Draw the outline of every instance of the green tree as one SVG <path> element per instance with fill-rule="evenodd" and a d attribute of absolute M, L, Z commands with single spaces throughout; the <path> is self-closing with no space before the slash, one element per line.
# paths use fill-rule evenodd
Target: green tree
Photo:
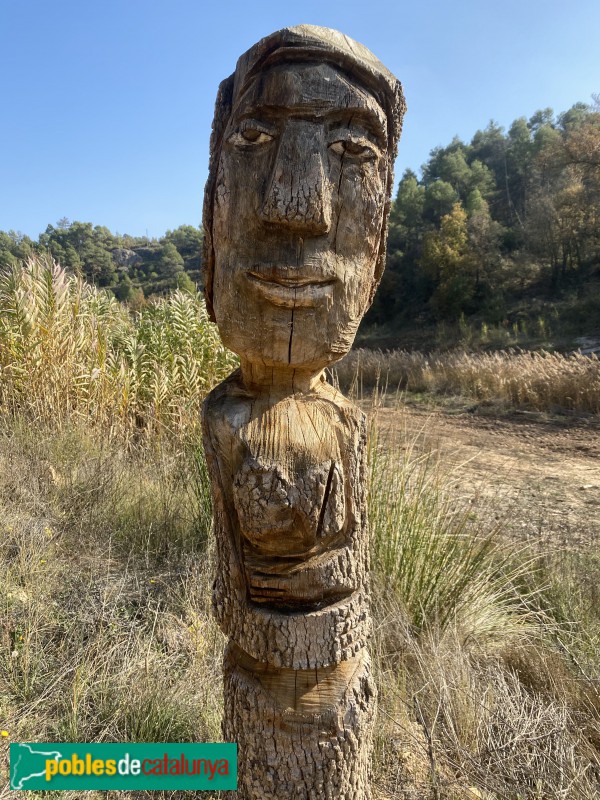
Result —
<path fill-rule="evenodd" d="M 473 296 L 476 306 L 486 310 L 490 308 L 499 309 L 502 303 L 504 273 L 499 244 L 502 231 L 502 225 L 492 219 L 488 204 L 483 198 L 474 196 L 467 221 L 468 243 L 467 257 L 470 263 L 467 270 L 473 281 Z M 479 190 L 475 190 L 475 196 Z"/>
<path fill-rule="evenodd" d="M 117 285 L 113 289 L 113 291 L 118 300 L 122 302 L 126 302 L 130 300 L 133 292 L 133 285 L 130 277 L 126 274 L 122 274 Z"/>
<path fill-rule="evenodd" d="M 396 197 L 392 205 L 388 227 L 387 257 L 386 266 L 381 285 L 365 325 L 397 323 L 413 314 L 415 301 L 420 302 L 424 299 L 426 288 L 423 284 L 423 274 L 418 265 L 423 234 L 425 229 L 423 214 L 425 199 L 425 187 L 418 182 L 416 174 L 410 170 L 406 170 L 400 181 Z"/>
<path fill-rule="evenodd" d="M 430 222 L 439 223 L 443 217 L 451 212 L 454 205 L 459 199 L 458 194 L 451 184 L 445 181 L 438 179 L 426 187 L 424 203 L 424 218 Z"/>
<path fill-rule="evenodd" d="M 186 272 L 179 272 L 176 277 L 176 284 L 177 288 L 181 290 L 192 294 L 196 294 L 196 287 L 194 283 Z"/>
<path fill-rule="evenodd" d="M 5 267 L 10 267 L 15 266 L 18 260 L 13 252 L 14 246 L 14 242 L 10 235 L 4 231 L 0 231 L 0 268 Z"/>
<path fill-rule="evenodd" d="M 453 205 L 451 212 L 442 218 L 439 231 L 430 231 L 425 236 L 422 261 L 423 268 L 436 285 L 431 301 L 432 308 L 442 317 L 456 319 L 466 310 L 475 292 L 475 282 L 473 278 L 473 264 L 469 251 L 469 235 L 467 223 L 467 214 L 459 201 Z"/>
<path fill-rule="evenodd" d="M 416 174 L 411 170 L 407 169 L 400 180 L 396 197 L 391 210 L 390 219 L 390 229 L 398 230 L 402 239 L 408 241 L 417 237 L 423 226 L 423 215 L 425 204 L 425 187 L 418 182 Z"/>
<path fill-rule="evenodd" d="M 469 189 L 471 176 L 471 171 L 466 159 L 466 155 L 464 147 L 450 151 L 444 154 L 439 163 L 439 178 L 451 185 L 460 196 L 464 196 Z"/>
<path fill-rule="evenodd" d="M 159 275 L 168 278 L 176 278 L 178 274 L 184 270 L 184 260 L 173 243 L 169 241 L 165 241 L 161 248 L 158 261 Z"/>
<path fill-rule="evenodd" d="M 528 123 L 530 129 L 534 136 L 541 127 L 554 127 L 554 111 L 550 108 L 546 108 L 537 111 L 532 115 Z"/>
<path fill-rule="evenodd" d="M 201 228 L 196 228 L 190 225 L 180 225 L 176 230 L 166 232 L 163 241 L 173 244 L 186 263 L 190 260 L 199 262 L 203 240 L 203 233 Z"/>
<path fill-rule="evenodd" d="M 527 196 L 532 163 L 533 150 L 531 132 L 526 120 L 522 117 L 513 122 L 508 133 L 506 155 L 506 176 L 505 185 L 509 224 L 516 222 L 521 229 L 523 228 L 527 211 Z"/>

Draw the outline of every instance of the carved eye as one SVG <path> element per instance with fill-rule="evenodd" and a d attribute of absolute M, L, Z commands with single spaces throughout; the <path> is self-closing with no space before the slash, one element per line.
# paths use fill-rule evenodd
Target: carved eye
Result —
<path fill-rule="evenodd" d="M 380 155 L 378 149 L 370 142 L 366 139 L 347 139 L 335 141 L 328 146 L 337 156 L 348 156 L 354 159 L 363 161 L 373 159 Z"/>
<path fill-rule="evenodd" d="M 265 144 L 273 140 L 275 135 L 250 122 L 242 125 L 239 130 L 234 132 L 227 141 L 236 146 L 243 147 Z"/>
<path fill-rule="evenodd" d="M 265 132 L 252 128 L 248 128 L 239 132 L 241 137 L 248 142 L 257 144 L 267 142 L 272 140 L 273 136 Z"/>

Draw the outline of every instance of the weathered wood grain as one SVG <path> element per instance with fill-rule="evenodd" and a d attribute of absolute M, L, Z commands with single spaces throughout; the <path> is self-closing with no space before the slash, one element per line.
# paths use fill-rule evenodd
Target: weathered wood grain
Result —
<path fill-rule="evenodd" d="M 370 629 L 366 487 L 366 428 L 363 414 L 324 380 L 324 368 L 347 353 L 381 276 L 394 159 L 404 108 L 400 84 L 364 47 L 333 30 L 301 26 L 277 32 L 258 43 L 239 59 L 235 74 L 221 85 L 212 129 L 210 171 L 204 207 L 206 300 L 226 345 L 240 355 L 241 367 L 209 395 L 204 406 L 204 443 L 213 492 L 217 557 L 213 602 L 217 620 L 230 641 L 224 660 L 225 713 L 223 736 L 239 743 L 240 798 L 330 798 L 367 800 L 369 761 L 376 697 L 366 648 Z"/>

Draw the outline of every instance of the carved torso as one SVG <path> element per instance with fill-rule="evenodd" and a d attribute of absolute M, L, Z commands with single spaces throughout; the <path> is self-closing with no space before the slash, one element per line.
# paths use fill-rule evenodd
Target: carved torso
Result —
<path fill-rule="evenodd" d="M 290 633 L 290 646 L 282 655 L 282 665 L 300 669 L 334 662 L 334 655 L 311 659 L 305 637 L 324 630 L 328 624 L 344 626 L 344 652 L 352 656 L 364 640 L 368 628 L 362 618 L 354 619 L 357 601 L 365 598 L 368 562 L 364 529 L 364 488 L 362 478 L 365 436 L 364 415 L 324 381 L 313 394 L 280 398 L 254 396 L 243 388 L 237 372 L 208 397 L 205 407 L 207 457 L 216 459 L 219 475 L 233 475 L 233 483 L 215 485 L 218 557 L 222 567 L 216 573 L 214 605 L 222 629 L 238 641 L 255 659 L 266 660 L 267 634 L 276 616 Z"/>

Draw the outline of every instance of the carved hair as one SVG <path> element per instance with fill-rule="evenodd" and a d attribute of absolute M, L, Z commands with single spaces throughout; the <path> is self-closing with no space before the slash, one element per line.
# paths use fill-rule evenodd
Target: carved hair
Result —
<path fill-rule="evenodd" d="M 386 114 L 388 131 L 388 165 L 387 191 L 380 245 L 369 300 L 370 304 L 381 278 L 385 264 L 387 225 L 393 182 L 393 168 L 402 126 L 402 119 L 406 108 L 401 84 L 366 47 L 335 30 L 309 25 L 301 25 L 291 28 L 285 28 L 262 39 L 239 58 L 235 72 L 220 84 L 216 102 L 210 144 L 209 174 L 205 189 L 203 215 L 204 238 L 203 253 L 203 265 L 206 305 L 211 319 L 216 322 L 213 307 L 213 275 L 215 258 L 212 233 L 214 195 L 223 138 L 229 119 L 237 101 L 253 78 L 263 70 L 275 64 L 303 61 L 331 63 L 349 76 L 353 82 L 368 90 L 378 102 Z"/>

